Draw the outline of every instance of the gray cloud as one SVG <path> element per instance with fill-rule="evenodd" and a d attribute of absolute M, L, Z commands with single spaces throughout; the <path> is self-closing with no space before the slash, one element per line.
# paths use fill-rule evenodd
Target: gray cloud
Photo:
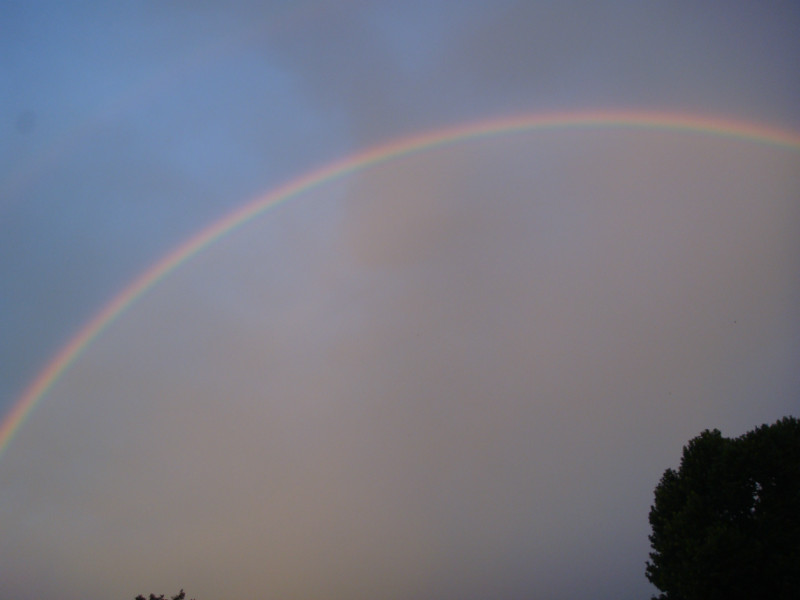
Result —
<path fill-rule="evenodd" d="M 486 597 L 642 597 L 650 592 L 643 576 L 650 495 L 663 469 L 676 463 L 681 445 L 706 426 L 734 435 L 796 407 L 797 269 L 797 159 L 794 152 L 690 134 L 574 131 L 505 136 L 399 159 L 309 193 L 249 224 L 179 269 L 101 336 L 47 398 L 5 457 L 0 474 L 4 526 L 3 563 L 19 566 L 3 583 L 11 591 L 29 586 L 30 563 L 50 574 L 36 589 L 46 596 L 50 580 L 64 582 L 59 597 L 71 598 L 189 587 L 198 597 L 473 598 Z"/>
<path fill-rule="evenodd" d="M 797 153 L 752 143 L 674 132 L 572 131 L 500 136 L 395 160 L 295 198 L 228 236 L 170 275 L 97 339 L 44 399 L 0 460 L 0 597 L 72 599 L 186 591 L 198 598 L 505 598 L 646 598 L 647 510 L 662 469 L 676 464 L 682 444 L 708 426 L 733 435 L 797 410 L 800 307 Z M 635 107 L 731 116 L 798 127 L 798 11 L 790 4 L 728 3 L 723 14 L 710 4 L 422 2 L 239 3 L 153 3 L 119 7 L 2 4 L 0 48 L 0 271 L 0 408 L 8 407 L 55 350 L 128 281 L 182 240 L 263 191 L 335 158 L 400 135 L 516 112 Z M 21 117 L 32 114 L 35 126 L 20 128 Z"/>

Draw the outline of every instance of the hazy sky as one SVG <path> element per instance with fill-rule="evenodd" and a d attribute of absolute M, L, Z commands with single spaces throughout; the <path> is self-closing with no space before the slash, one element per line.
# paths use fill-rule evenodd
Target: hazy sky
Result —
<path fill-rule="evenodd" d="M 237 229 L 169 275 L 100 335 L 47 394 L 0 458 L 0 598 L 62 600 L 176 593 L 182 587 L 199 600 L 288 599 L 396 600 L 642 599 L 655 592 L 644 577 L 651 496 L 664 468 L 677 465 L 683 443 L 707 427 L 732 436 L 800 409 L 800 151 L 694 132 L 608 128 L 504 134 L 398 158 L 308 191 Z M 0 2 L 0 422 L 48 361 L 130 281 L 193 234 L 280 184 L 354 152 L 406 135 L 509 115 L 605 109 L 655 110 L 730 118 L 800 133 L 800 10 L 796 3 L 630 2 L 377 2 Z"/>

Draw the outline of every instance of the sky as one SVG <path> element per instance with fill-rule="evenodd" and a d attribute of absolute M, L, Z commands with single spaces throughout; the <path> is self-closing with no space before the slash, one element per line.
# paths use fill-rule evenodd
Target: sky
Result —
<path fill-rule="evenodd" d="M 601 113 L 671 115 L 769 128 L 796 142 L 790 145 L 696 129 L 615 125 L 516 129 L 425 147 L 329 178 L 284 199 L 194 252 L 92 335 L 0 448 L 0 599 L 127 598 L 185 590 L 193 598 L 473 600 L 642 599 L 656 592 L 644 577 L 653 489 L 689 439 L 709 427 L 731 437 L 800 410 L 800 38 L 800 8 L 793 2 L 674 2 L 352 1 L 196 2 L 0 2 L 0 423 L 7 423 L 29 388 L 110 303 L 173 251 L 288 182 L 310 181 L 331 164 L 404 138 L 510 119 Z"/>

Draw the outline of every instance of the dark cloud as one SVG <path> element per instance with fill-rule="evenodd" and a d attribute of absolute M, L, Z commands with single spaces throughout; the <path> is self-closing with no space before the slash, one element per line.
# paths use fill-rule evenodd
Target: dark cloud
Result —
<path fill-rule="evenodd" d="M 800 316 L 797 152 L 739 140 L 677 132 L 561 130 L 498 136 L 396 159 L 303 194 L 235 231 L 172 273 L 94 341 L 41 403 L 0 460 L 1 596 L 74 599 L 186 588 L 198 599 L 268 597 L 505 598 L 646 597 L 647 518 L 653 487 L 687 440 L 708 426 L 732 436 L 796 410 Z M 53 351 L 129 280 L 187 237 L 268 188 L 343 155 L 399 135 L 514 112 L 609 106 L 730 114 L 787 128 L 797 121 L 797 14 L 793 8 L 760 9 L 733 2 L 724 13 L 694 4 L 600 6 L 593 3 L 310 3 L 222 6 L 154 3 L 126 9 L 0 9 L 13 25 L 0 42 L 6 60 L 0 99 L 10 109 L 0 147 L 0 359 L 2 404 L 7 407 Z M 21 136 L 17 120 L 34 106 L 36 127 Z"/>
<path fill-rule="evenodd" d="M 4 505 L 18 517 L 8 535 L 82 580 L 73 597 L 148 583 L 161 590 L 180 578 L 207 596 L 298 595 L 416 597 L 576 597 L 604 590 L 607 597 L 648 594 L 641 568 L 647 551 L 646 515 L 653 486 L 685 441 L 704 426 L 720 426 L 731 434 L 784 414 L 796 392 L 790 375 L 796 300 L 796 158 L 788 151 L 684 134 L 573 132 L 506 136 L 400 159 L 315 191 L 253 222 L 180 269 L 105 333 L 55 389 L 5 459 L 4 487 L 16 490 Z M 8 485 L 20 468 L 25 465 L 25 486 Z M 37 538 L 28 537 L 26 524 L 39 519 Z M 782 381 L 768 398 L 754 393 Z"/>

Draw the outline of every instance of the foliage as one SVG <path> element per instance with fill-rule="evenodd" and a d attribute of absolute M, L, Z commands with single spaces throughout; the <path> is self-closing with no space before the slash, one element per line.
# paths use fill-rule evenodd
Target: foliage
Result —
<path fill-rule="evenodd" d="M 157 596 L 151 593 L 148 599 L 141 595 L 137 596 L 134 600 L 164 600 L 164 594 Z M 178 595 L 173 596 L 171 600 L 185 600 L 185 593 L 183 589 L 181 589 Z"/>
<path fill-rule="evenodd" d="M 800 450 L 800 420 L 786 416 L 772 425 L 763 425 L 737 438 L 724 438 L 718 430 L 705 430 L 685 446 L 678 471 L 667 469 L 655 490 L 655 501 L 649 513 L 651 551 L 645 575 L 662 593 L 658 600 L 728 600 L 762 598 L 779 600 L 800 598 Z"/>

